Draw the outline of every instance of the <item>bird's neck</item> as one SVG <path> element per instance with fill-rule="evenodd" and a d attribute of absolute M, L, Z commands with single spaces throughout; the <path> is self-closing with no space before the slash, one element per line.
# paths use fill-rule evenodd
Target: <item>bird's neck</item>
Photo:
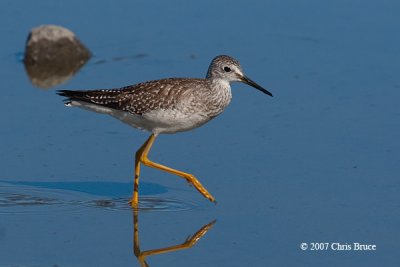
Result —
<path fill-rule="evenodd" d="M 215 112 L 214 116 L 216 116 L 222 112 L 230 102 L 232 97 L 230 83 L 225 80 L 213 79 L 214 80 L 210 80 L 211 84 L 210 89 L 211 87 L 211 91 L 207 100 L 207 105 L 210 106 L 215 107 L 214 112 Z"/>

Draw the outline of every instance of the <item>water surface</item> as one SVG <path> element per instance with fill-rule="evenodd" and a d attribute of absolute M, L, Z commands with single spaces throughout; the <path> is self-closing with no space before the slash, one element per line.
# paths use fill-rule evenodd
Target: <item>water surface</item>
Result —
<path fill-rule="evenodd" d="M 3 13 L 0 31 L 3 37 L 0 58 L 1 97 L 0 116 L 0 266 L 140 266 L 135 233 L 139 234 L 141 252 L 182 245 L 207 225 L 212 224 L 191 248 L 150 256 L 146 260 L 150 266 L 375 266 L 398 266 L 400 208 L 399 179 L 400 167 L 399 117 L 400 23 L 398 19 L 399 1 L 294 1 L 250 1 L 234 4 L 230 1 L 163 1 L 121 1 L 114 3 L 71 1 L 67 3 L 17 1 L 0 3 Z M 55 89 L 113 88 L 164 77 L 203 77 L 212 58 L 219 54 L 228 54 L 239 59 L 246 74 L 275 95 L 271 99 L 243 84 L 233 84 L 233 101 L 223 114 L 203 127 L 190 132 L 163 136 L 157 139 L 150 156 L 155 161 L 195 174 L 218 201 L 217 206 L 204 199 L 181 178 L 143 167 L 141 182 L 142 208 L 137 214 L 125 204 L 131 195 L 134 152 L 146 139 L 148 134 L 128 127 L 113 118 L 63 106 L 61 98 L 55 94 Z M 31 28 L 50 23 L 70 28 L 95 55 L 75 76 L 57 87 L 44 90 L 31 85 L 22 63 L 24 43 Z M 302 251 L 300 243 L 351 243 L 376 244 L 377 251 Z"/>

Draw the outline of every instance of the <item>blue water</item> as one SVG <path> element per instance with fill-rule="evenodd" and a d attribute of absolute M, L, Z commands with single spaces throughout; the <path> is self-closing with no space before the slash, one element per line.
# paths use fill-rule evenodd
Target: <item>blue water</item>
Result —
<path fill-rule="evenodd" d="M 134 154 L 149 134 L 131 128 L 110 117 L 65 107 L 55 89 L 115 88 L 143 81 L 168 77 L 204 77 L 212 57 L 221 54 L 228 54 L 238 59 L 247 75 L 274 94 L 273 99 L 244 84 L 233 84 L 233 102 L 222 115 L 204 126 L 191 132 L 161 136 L 157 139 L 149 157 L 155 161 L 195 174 L 218 201 L 217 206 L 204 199 L 181 178 L 143 167 L 141 182 L 142 202 L 147 206 L 137 214 L 142 251 L 181 244 L 188 237 L 213 220 L 218 220 L 192 248 L 148 257 L 147 264 L 154 266 L 399 266 L 400 182 L 400 108 L 398 101 L 400 94 L 400 2 L 394 0 L 306 1 L 128 1 L 108 2 L 72 1 L 1 1 L 0 96 L 0 266 L 141 266 L 134 254 L 134 213 L 125 203 L 131 195 Z M 30 29 L 42 24 L 57 24 L 71 29 L 93 53 L 92 59 L 70 80 L 54 88 L 43 90 L 32 85 L 22 63 L 25 41 Z M 311 251 L 312 243 L 335 243 L 346 244 L 376 244 L 377 251 Z M 302 251 L 300 243 L 308 243 L 309 249 Z"/>

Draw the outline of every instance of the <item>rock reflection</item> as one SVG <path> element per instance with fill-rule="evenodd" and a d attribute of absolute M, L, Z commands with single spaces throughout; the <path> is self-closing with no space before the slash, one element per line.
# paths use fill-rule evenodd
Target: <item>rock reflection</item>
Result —
<path fill-rule="evenodd" d="M 165 247 L 161 248 L 152 249 L 144 251 L 141 251 L 140 247 L 139 234 L 139 212 L 136 208 L 133 212 L 133 216 L 134 234 L 133 239 L 134 249 L 134 253 L 142 267 L 147 267 L 149 266 L 146 261 L 147 257 L 160 254 L 167 253 L 190 248 L 196 244 L 213 226 L 216 222 L 216 219 L 207 224 L 203 226 L 196 232 L 192 235 L 187 238 L 184 242 L 178 244 Z"/>
<path fill-rule="evenodd" d="M 32 29 L 27 39 L 24 58 L 24 63 L 26 71 L 33 85 L 45 89 L 58 85 L 67 81 L 88 61 L 91 56 L 90 52 L 79 40 L 74 33 L 67 29 L 59 26 L 51 25 L 43 25 L 36 28 Z"/>

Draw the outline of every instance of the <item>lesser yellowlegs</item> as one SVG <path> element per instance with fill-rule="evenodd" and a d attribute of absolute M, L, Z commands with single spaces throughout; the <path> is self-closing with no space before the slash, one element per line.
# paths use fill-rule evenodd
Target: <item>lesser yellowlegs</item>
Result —
<path fill-rule="evenodd" d="M 135 156 L 135 170 L 133 195 L 130 202 L 132 207 L 138 207 L 138 192 L 140 169 L 141 164 L 177 175 L 185 179 L 197 189 L 203 196 L 215 203 L 215 198 L 209 193 L 193 175 L 156 163 L 148 159 L 148 154 L 157 136 L 163 133 L 173 133 L 190 130 L 199 127 L 217 116 L 228 106 L 232 96 L 230 82 L 243 82 L 270 96 L 271 93 L 244 75 L 239 62 L 230 56 L 221 55 L 214 58 L 209 66 L 206 78 L 202 79 L 194 78 L 173 78 L 150 81 L 116 89 L 87 90 L 81 91 L 64 90 L 58 91 L 59 95 L 67 97 L 65 105 L 79 107 L 104 114 L 108 114 L 134 127 L 148 131 L 152 133 L 145 143 L 140 147 Z"/>

